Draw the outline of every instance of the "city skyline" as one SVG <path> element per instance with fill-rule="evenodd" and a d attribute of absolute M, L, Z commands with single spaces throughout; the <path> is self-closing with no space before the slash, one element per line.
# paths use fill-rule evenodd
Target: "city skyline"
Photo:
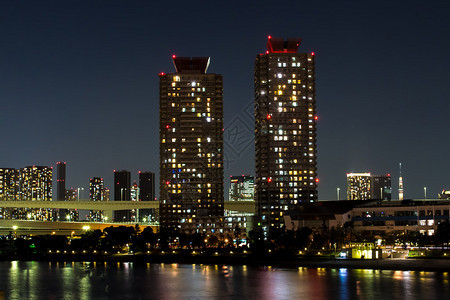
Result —
<path fill-rule="evenodd" d="M 54 165 L 61 160 L 67 162 L 67 187 L 83 187 L 86 199 L 89 179 L 94 176 L 105 177 L 105 186 L 112 186 L 113 169 L 125 169 L 136 175 L 138 170 L 157 172 L 159 161 L 155 145 L 158 138 L 158 81 L 157 74 L 170 71 L 171 54 L 182 56 L 212 56 L 211 72 L 224 75 L 224 143 L 229 162 L 225 167 L 225 176 L 244 174 L 254 175 L 253 121 L 245 110 L 253 104 L 253 60 L 255 53 L 264 52 L 264 42 L 267 36 L 302 38 L 301 52 L 315 52 L 317 84 L 319 200 L 336 198 L 336 187 L 345 190 L 345 174 L 351 172 L 392 173 L 393 199 L 397 198 L 398 163 L 402 161 L 405 198 L 421 198 L 426 185 L 429 199 L 450 186 L 444 172 L 449 166 L 445 151 L 449 142 L 444 138 L 448 124 L 445 113 L 449 105 L 444 101 L 450 90 L 444 80 L 450 63 L 447 56 L 450 46 L 445 38 L 450 32 L 448 21 L 448 4 L 411 2 L 406 5 L 381 3 L 376 6 L 337 5 L 330 2 L 327 7 L 293 5 L 291 11 L 298 11 L 299 17 L 260 21 L 257 16 L 273 14 L 270 9 L 242 4 L 239 13 L 225 6 L 220 14 L 208 7 L 196 13 L 217 21 L 217 27 L 205 28 L 200 21 L 189 21 L 178 12 L 179 20 L 186 23 L 182 32 L 159 28 L 167 14 L 157 15 L 150 6 L 136 4 L 103 6 L 98 4 L 65 5 L 44 1 L 38 5 L 1 4 L 2 28 L 5 44 L 0 51 L 2 74 L 0 94 L 4 107 L 0 125 L 11 128 L 0 135 L 6 146 L 0 152 L 1 167 L 18 168 L 29 165 Z M 244 142 L 236 144 L 232 134 L 235 129 L 242 129 Z M 248 15 L 245 21 L 239 19 L 240 14 Z M 27 20 L 31 26 L 26 26 L 19 20 Z M 84 17 L 81 22 L 78 17 L 81 13 Z"/>

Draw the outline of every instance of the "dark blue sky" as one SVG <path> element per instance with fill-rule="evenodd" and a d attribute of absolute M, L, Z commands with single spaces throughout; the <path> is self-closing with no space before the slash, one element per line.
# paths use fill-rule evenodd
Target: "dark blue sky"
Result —
<path fill-rule="evenodd" d="M 113 169 L 128 169 L 136 179 L 138 170 L 158 171 L 158 72 L 174 72 L 171 56 L 211 56 L 210 72 L 224 74 L 225 151 L 227 162 L 225 176 L 254 173 L 252 104 L 253 98 L 253 65 L 256 54 L 264 52 L 267 35 L 278 37 L 299 37 L 303 39 L 300 52 L 316 52 L 317 105 L 319 118 L 318 128 L 319 199 L 336 199 L 336 187 L 341 187 L 341 198 L 345 192 L 346 172 L 361 171 L 376 173 L 391 173 L 397 186 L 398 163 L 402 161 L 406 199 L 423 197 L 423 187 L 427 185 L 429 198 L 444 188 L 450 189 L 449 131 L 450 91 L 450 3 L 445 1 L 169 1 L 162 3 L 151 1 L 1 1 L 0 6 L 0 104 L 0 166 L 19 168 L 28 165 L 55 165 L 57 160 L 67 161 L 67 186 L 87 188 L 91 176 L 105 177 L 106 185 L 112 188 Z"/>

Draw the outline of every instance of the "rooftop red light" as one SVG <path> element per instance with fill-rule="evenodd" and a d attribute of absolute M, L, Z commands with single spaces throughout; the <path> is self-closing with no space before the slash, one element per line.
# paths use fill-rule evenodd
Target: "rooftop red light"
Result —
<path fill-rule="evenodd" d="M 315 116 L 314 119 L 317 120 L 318 120 L 318 116 Z"/>
<path fill-rule="evenodd" d="M 318 177 L 317 179 L 316 177 L 315 182 L 318 183 L 319 181 Z"/>

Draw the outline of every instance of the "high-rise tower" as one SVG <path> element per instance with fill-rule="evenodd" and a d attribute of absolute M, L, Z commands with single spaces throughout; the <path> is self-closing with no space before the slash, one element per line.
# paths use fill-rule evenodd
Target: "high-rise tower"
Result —
<path fill-rule="evenodd" d="M 104 183 L 103 178 L 98 177 L 94 177 L 90 179 L 89 185 L 90 197 L 90 201 L 104 201 Z M 91 210 L 89 214 L 89 220 L 92 221 L 103 221 L 103 211 L 99 210 Z"/>
<path fill-rule="evenodd" d="M 143 172 L 139 171 L 139 191 L 140 189 L 139 197 L 139 201 L 155 201 L 155 174 L 152 172 Z M 144 219 L 149 222 L 152 221 L 156 221 L 157 215 L 157 209 L 139 209 L 139 219 L 143 221 Z"/>
<path fill-rule="evenodd" d="M 131 183 L 130 172 L 125 170 L 119 171 L 114 170 L 114 201 L 130 201 L 131 197 Z M 131 216 L 129 210 L 117 210 L 114 214 L 114 220 L 117 222 L 127 222 L 131 221 Z"/>
<path fill-rule="evenodd" d="M 65 201 L 65 194 L 66 186 L 65 188 L 66 176 L 66 163 L 60 161 L 56 163 L 57 175 L 57 181 L 56 185 L 57 189 L 56 198 L 57 201 Z M 59 209 L 59 219 L 64 221 L 69 210 L 65 209 Z"/>
<path fill-rule="evenodd" d="M 66 174 L 66 163 L 64 162 L 58 162 L 56 163 L 57 167 L 57 201 L 64 201 L 65 199 L 65 192 L 66 186 L 65 188 Z"/>
<path fill-rule="evenodd" d="M 176 73 L 167 74 L 161 73 L 160 77 L 160 222 L 162 227 L 180 228 L 182 223 L 192 223 L 194 218 L 210 216 L 223 216 L 223 105 L 222 96 L 223 92 L 222 75 L 206 73 L 210 61 L 209 57 L 173 57 Z"/>
<path fill-rule="evenodd" d="M 0 201 L 13 200 L 19 200 L 19 170 L 12 168 L 0 168 Z M 0 219 L 6 219 L 11 217 L 12 211 L 15 209 L 9 208 L 0 208 Z"/>
<path fill-rule="evenodd" d="M 256 56 L 254 80 L 255 94 L 255 158 L 256 176 L 255 180 L 256 192 L 255 196 L 258 220 L 266 235 L 271 227 L 281 227 L 284 223 L 283 215 L 294 207 L 302 203 L 318 201 L 317 184 L 316 115 L 315 92 L 315 58 L 314 53 L 297 53 L 301 39 L 289 39 L 285 40 L 268 36 L 267 51 Z"/>

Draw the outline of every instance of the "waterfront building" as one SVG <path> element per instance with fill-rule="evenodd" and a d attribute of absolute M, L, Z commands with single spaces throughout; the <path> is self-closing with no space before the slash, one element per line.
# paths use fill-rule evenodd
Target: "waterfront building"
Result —
<path fill-rule="evenodd" d="M 302 206 L 291 212 L 285 216 L 285 224 L 287 229 L 298 229 L 302 227 L 309 227 L 316 233 L 320 233 L 324 230 L 330 230 L 334 227 L 336 229 L 343 226 L 349 221 L 352 225 L 353 231 L 358 232 L 369 232 L 381 237 L 385 233 L 394 231 L 406 233 L 410 231 L 417 231 L 423 234 L 432 235 L 436 232 L 438 225 L 443 222 L 447 222 L 450 218 L 450 208 L 448 200 L 430 199 L 432 200 L 381 200 L 329 201 L 322 201 Z"/>
<path fill-rule="evenodd" d="M 103 178 L 98 177 L 94 177 L 90 179 L 89 187 L 90 193 L 90 201 L 104 201 L 104 183 Z M 89 220 L 91 221 L 98 222 L 103 221 L 104 216 L 103 215 L 103 211 L 101 210 L 91 210 L 89 214 Z"/>
<path fill-rule="evenodd" d="M 181 228 L 181 223 L 192 223 L 197 218 L 203 217 L 224 216 L 223 204 L 223 94 L 222 75 L 206 73 L 210 62 L 210 57 L 173 57 L 176 72 L 168 74 L 160 73 L 160 211 L 160 222 L 162 227 L 169 228 Z"/>
<path fill-rule="evenodd" d="M 156 201 L 155 192 L 155 174 L 152 172 L 143 172 L 139 171 L 139 186 L 140 192 L 139 197 L 139 201 Z M 149 222 L 157 222 L 158 218 L 159 209 L 140 209 L 139 212 L 139 217 L 140 221 Z"/>
<path fill-rule="evenodd" d="M 114 201 L 130 201 L 131 197 L 131 185 L 130 172 L 125 170 L 118 171 L 114 170 Z M 131 217 L 129 210 L 119 210 L 114 212 L 114 220 L 117 222 L 131 222 Z"/>
<path fill-rule="evenodd" d="M 254 201 L 254 176 L 247 176 L 243 175 L 241 176 L 231 176 L 230 179 L 229 197 L 229 201 Z"/>
<path fill-rule="evenodd" d="M 254 77 L 255 109 L 255 195 L 257 219 L 266 237 L 271 227 L 281 227 L 284 223 L 283 215 L 300 204 L 317 201 L 318 197 L 317 190 L 318 181 L 317 174 L 316 108 L 315 85 L 315 53 L 297 53 L 301 39 L 283 39 L 268 37 L 267 51 L 256 56 Z"/>
<path fill-rule="evenodd" d="M 443 222 L 447 222 L 450 217 L 450 208 L 448 200 L 440 200 L 433 199 L 429 200 L 415 200 L 375 201 L 371 201 L 356 207 L 352 211 L 352 216 L 353 228 L 356 232 L 367 231 L 380 235 L 386 232 L 396 231 L 405 233 L 409 231 L 418 231 L 423 234 L 432 235 L 436 232 L 438 225 Z"/>

